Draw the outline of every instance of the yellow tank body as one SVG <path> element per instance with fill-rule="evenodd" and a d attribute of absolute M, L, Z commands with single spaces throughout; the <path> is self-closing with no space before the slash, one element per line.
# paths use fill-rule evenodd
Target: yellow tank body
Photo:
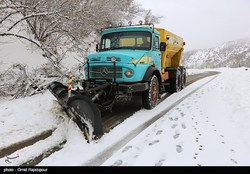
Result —
<path fill-rule="evenodd" d="M 166 51 L 162 52 L 161 62 L 162 66 L 162 72 L 164 72 L 164 69 L 168 67 L 177 67 L 181 66 L 182 56 L 182 55 L 184 48 L 185 43 L 182 38 L 162 28 L 155 28 L 160 34 L 160 38 L 161 42 L 165 42 L 167 46 L 166 49 Z"/>

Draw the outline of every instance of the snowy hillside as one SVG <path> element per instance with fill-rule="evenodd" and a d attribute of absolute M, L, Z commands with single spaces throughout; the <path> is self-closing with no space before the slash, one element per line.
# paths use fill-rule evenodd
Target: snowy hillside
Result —
<path fill-rule="evenodd" d="M 186 52 L 184 54 L 184 62 L 183 64 L 187 66 L 189 68 L 207 68 L 228 67 L 239 67 L 243 66 L 250 67 L 250 38 L 246 39 L 237 40 L 225 43 L 219 46 L 214 48 L 201 50 L 197 50 Z"/>

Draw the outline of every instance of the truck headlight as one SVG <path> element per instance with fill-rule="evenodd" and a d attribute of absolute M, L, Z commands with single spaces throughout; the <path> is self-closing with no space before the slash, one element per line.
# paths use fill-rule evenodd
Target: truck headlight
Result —
<path fill-rule="evenodd" d="M 126 70 L 125 73 L 126 77 L 132 77 L 134 73 L 133 70 Z"/>

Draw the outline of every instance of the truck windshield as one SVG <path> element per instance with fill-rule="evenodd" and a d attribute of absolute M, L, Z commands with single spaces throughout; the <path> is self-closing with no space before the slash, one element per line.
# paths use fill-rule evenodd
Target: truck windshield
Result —
<path fill-rule="evenodd" d="M 149 32 L 145 32 L 137 31 L 135 32 L 120 32 L 107 34 L 103 35 L 101 40 L 100 51 L 112 50 L 121 49 L 125 49 L 144 50 L 150 50 L 151 48 L 151 39 L 152 41 L 151 33 Z"/>

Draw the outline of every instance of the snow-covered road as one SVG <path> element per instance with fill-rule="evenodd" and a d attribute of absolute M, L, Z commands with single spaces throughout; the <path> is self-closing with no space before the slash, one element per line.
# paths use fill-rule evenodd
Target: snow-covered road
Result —
<path fill-rule="evenodd" d="M 66 116 L 59 106 L 55 104 L 53 96 L 48 92 L 42 95 L 33 96 L 28 98 L 9 101 L 0 100 L 0 150 L 10 144 L 17 142 L 21 139 L 27 139 L 46 130 L 57 128 L 52 135 L 56 137 L 52 140 L 48 138 L 33 144 L 40 148 L 25 147 L 15 152 L 8 156 L 19 156 L 6 163 L 6 157 L 0 157 L 0 166 L 8 166 L 19 165 L 30 159 L 32 155 L 45 153 L 47 149 L 51 148 L 51 144 L 59 144 L 64 140 L 68 141 L 64 144 L 62 149 L 54 153 L 40 162 L 38 166 L 78 166 L 95 163 L 91 163 L 95 157 L 99 157 L 108 150 L 112 149 L 112 153 L 109 153 L 101 159 L 97 159 L 102 162 L 95 164 L 106 166 L 193 166 L 201 165 L 204 166 L 215 166 L 219 165 L 226 166 L 242 166 L 250 165 L 250 94 L 249 90 L 250 82 L 250 69 L 246 70 L 246 68 L 230 69 L 224 69 L 217 70 L 222 72 L 217 78 L 209 77 L 201 80 L 190 85 L 181 92 L 173 94 L 161 103 L 154 109 L 149 111 L 144 109 L 139 111 L 109 132 L 96 142 L 86 143 L 82 134 L 74 123 L 66 118 L 62 121 L 62 117 Z M 129 141 L 121 143 L 129 134 L 180 99 L 186 95 L 190 95 L 159 119 Z M 119 144 L 118 148 L 111 149 L 115 144 Z"/>

